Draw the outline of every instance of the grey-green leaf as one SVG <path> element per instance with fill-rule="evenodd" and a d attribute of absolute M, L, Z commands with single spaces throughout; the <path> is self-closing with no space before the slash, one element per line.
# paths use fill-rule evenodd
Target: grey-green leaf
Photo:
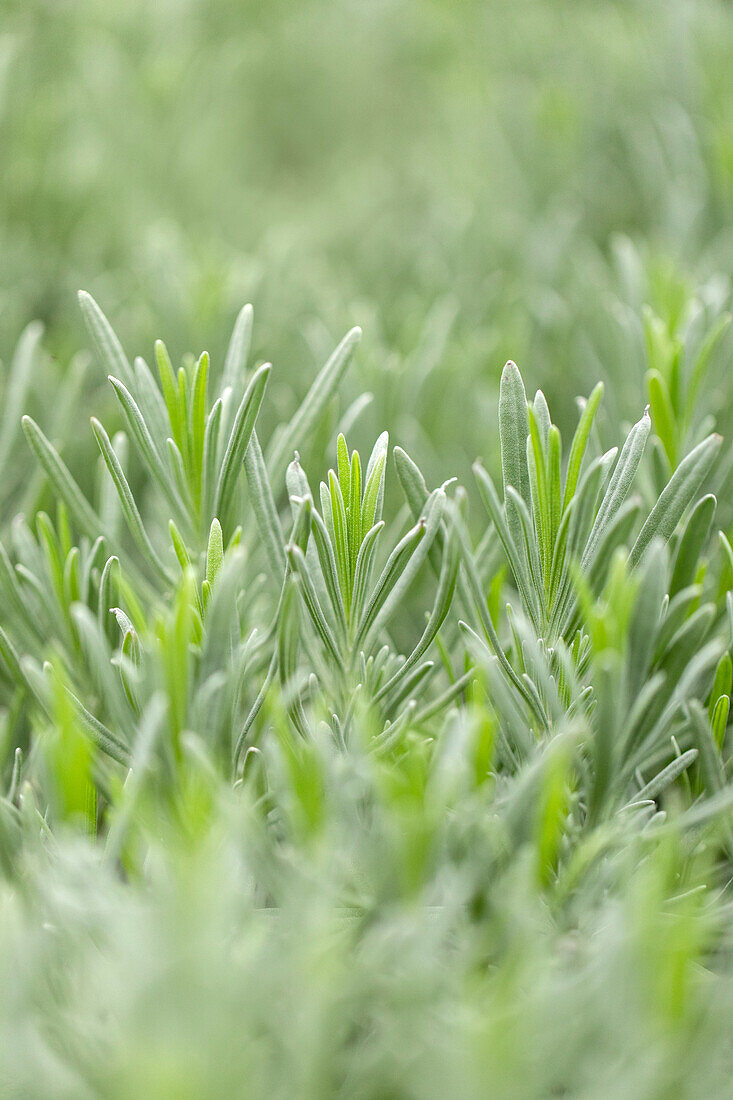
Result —
<path fill-rule="evenodd" d="M 638 563 L 654 536 L 669 541 L 679 522 L 716 458 L 722 441 L 720 435 L 712 434 L 700 443 L 678 466 L 642 528 L 630 554 L 629 561 L 632 567 Z"/>

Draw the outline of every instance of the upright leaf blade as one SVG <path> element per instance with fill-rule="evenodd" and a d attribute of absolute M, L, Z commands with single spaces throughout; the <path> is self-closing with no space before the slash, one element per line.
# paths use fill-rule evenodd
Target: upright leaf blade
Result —
<path fill-rule="evenodd" d="M 529 423 L 526 393 L 520 373 L 515 363 L 509 360 L 503 369 L 500 385 L 499 408 L 499 428 L 504 491 L 508 485 L 513 485 L 525 501 L 530 506 L 529 472 L 526 459 L 526 442 L 529 435 Z"/>
<path fill-rule="evenodd" d="M 264 395 L 271 368 L 271 364 L 265 364 L 256 371 L 249 384 L 238 409 L 220 471 L 214 502 L 214 513 L 222 518 L 227 515 L 246 451 Z"/>
<path fill-rule="evenodd" d="M 361 338 L 361 328 L 355 327 L 349 331 L 334 351 L 316 378 L 301 405 L 283 431 L 267 457 L 267 464 L 272 484 L 277 485 L 285 470 L 290 455 L 303 444 L 325 408 L 327 402 L 336 391 L 347 369 L 354 350 Z"/>
<path fill-rule="evenodd" d="M 629 561 L 632 567 L 638 563 L 647 547 L 655 536 L 668 541 L 674 533 L 679 522 L 716 458 L 723 438 L 714 434 L 707 437 L 679 464 L 643 526 L 629 556 Z"/>

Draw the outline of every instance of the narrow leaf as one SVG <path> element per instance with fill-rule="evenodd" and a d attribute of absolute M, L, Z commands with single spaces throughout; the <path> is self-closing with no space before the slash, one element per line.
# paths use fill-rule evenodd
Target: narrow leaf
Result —
<path fill-rule="evenodd" d="M 714 461 L 722 441 L 719 435 L 714 434 L 709 436 L 692 451 L 678 466 L 642 528 L 629 556 L 630 565 L 635 567 L 654 536 L 668 541 L 674 533 L 676 527 Z"/>

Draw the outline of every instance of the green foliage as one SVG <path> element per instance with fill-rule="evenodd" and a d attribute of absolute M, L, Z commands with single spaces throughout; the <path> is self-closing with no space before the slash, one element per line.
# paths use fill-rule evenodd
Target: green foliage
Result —
<path fill-rule="evenodd" d="M 728 1095 L 731 1081 L 733 786 L 729 725 L 733 675 L 733 392 L 731 385 L 732 14 L 720 1 L 546 2 L 233 4 L 232 0 L 93 0 L 83 5 L 9 2 L 0 43 L 0 140 L 3 150 L 0 415 L 0 1094 L 27 1096 L 645 1097 Z"/>
<path fill-rule="evenodd" d="M 516 365 L 503 369 L 499 406 L 503 501 L 488 470 L 477 464 L 476 478 L 491 524 L 473 550 L 468 496 L 453 480 L 431 491 L 413 460 L 398 446 L 393 456 L 406 507 L 394 513 L 388 488 L 388 436 L 379 435 L 366 464 L 338 433 L 334 463 L 314 496 L 295 447 L 321 418 L 356 341 L 353 332 L 338 347 L 290 420 L 263 452 L 257 430 L 270 369 L 247 364 L 253 311 L 240 312 L 221 374 L 205 353 L 174 370 L 163 344 L 156 344 L 159 385 L 140 358 L 131 369 L 115 333 L 90 297 L 81 300 L 100 359 L 125 377 L 110 376 L 127 430 L 110 435 L 95 417 L 90 425 L 100 453 L 91 501 L 35 419 L 24 417 L 25 436 L 56 498 L 55 519 L 38 510 L 33 529 L 18 516 L 0 553 L 3 611 L 0 639 L 7 791 L 0 821 L 6 882 L 61 874 L 61 853 L 86 838 L 85 884 L 123 868 L 131 891 L 151 883 L 150 859 L 187 865 L 196 882 L 218 873 L 210 845 L 224 842 L 245 885 L 237 906 L 247 942 L 268 919 L 267 951 L 286 953 L 289 922 L 312 921 L 336 972 L 320 990 L 333 1012 L 344 998 L 368 996 L 361 971 L 350 994 L 336 973 L 345 965 L 343 933 L 356 951 L 367 949 L 370 921 L 393 905 L 435 912 L 435 927 L 455 938 L 467 976 L 476 950 L 492 954 L 503 969 L 524 939 L 500 948 L 509 905 L 550 916 L 546 951 L 555 952 L 560 930 L 602 920 L 609 895 L 630 905 L 628 853 L 645 853 L 639 889 L 662 889 L 667 900 L 723 882 L 733 849 L 727 730 L 732 681 L 725 542 L 711 540 L 717 499 L 703 493 L 722 443 L 713 433 L 680 460 L 655 502 L 632 492 L 643 471 L 651 423 L 646 412 L 620 447 L 600 454 L 593 428 L 601 403 L 601 385 L 583 405 L 567 458 L 541 391 L 530 404 Z M 682 967 L 668 990 L 643 993 L 674 1021 L 686 1018 L 693 962 L 721 933 L 690 915 L 687 947 L 674 939 L 663 967 Z M 178 1057 L 141 1046 L 122 1080 L 163 1091 L 179 1087 Z M 89 1086 L 101 1072 L 86 1039 L 63 1071 Z M 481 983 L 461 1006 L 475 1028 L 498 991 Z M 336 1048 L 308 1078 L 320 1092 L 349 1048 L 340 1031 Z M 214 1081 L 215 1043 L 184 1076 Z M 405 653 L 397 645 L 418 600 L 425 618 Z M 507 1080 L 534 1072 L 496 1053 Z M 264 1084 L 275 1066 L 244 1044 Z M 288 1018 L 273 999 L 265 1008 L 268 1028 Z M 456 1005 L 456 990 L 438 981 L 431 996 Z M 563 1058 L 545 1071 L 566 1080 L 573 1064 Z M 361 1038 L 358 1049 L 377 1058 L 378 1042 Z M 234 980 L 216 978 L 238 1004 Z M 380 975 L 389 955 L 375 945 Z M 124 933 L 125 901 L 113 934 Z M 483 1079 L 480 1058 L 468 1071 Z M 358 1059 L 342 1072 L 360 1075 Z M 703 829 L 706 861 L 697 857 Z"/>

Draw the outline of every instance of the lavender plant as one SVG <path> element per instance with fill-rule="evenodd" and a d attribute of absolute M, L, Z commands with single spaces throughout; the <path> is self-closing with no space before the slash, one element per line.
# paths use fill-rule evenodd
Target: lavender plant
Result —
<path fill-rule="evenodd" d="M 730 575 L 725 536 L 713 538 L 717 499 L 703 491 L 723 444 L 713 433 L 680 459 L 658 497 L 650 501 L 645 450 L 654 425 L 647 410 L 618 450 L 601 451 L 594 428 L 603 387 L 585 401 L 567 458 L 541 392 L 529 403 L 517 366 L 507 364 L 501 379 L 499 414 L 503 500 L 485 466 L 476 465 L 476 481 L 490 521 L 474 548 L 472 532 L 482 527 L 465 489 L 451 479 L 430 492 L 415 462 L 397 445 L 392 456 L 406 505 L 394 510 L 387 433 L 379 435 L 365 464 L 340 432 L 334 461 L 315 493 L 299 455 L 338 389 L 360 335 L 355 329 L 337 347 L 297 408 L 263 447 L 271 365 L 250 366 L 252 310 L 240 311 L 222 370 L 204 354 L 175 369 L 163 344 L 155 345 L 158 380 L 140 357 L 131 365 L 108 322 L 88 295 L 81 298 L 96 356 L 108 371 L 124 429 L 111 432 L 94 417 L 95 489 L 89 496 L 37 421 L 25 415 L 22 426 L 55 507 L 13 520 L 0 551 L 0 678 L 5 794 L 0 803 L 0 851 L 5 885 L 32 913 L 56 913 L 64 860 L 81 859 L 80 898 L 97 879 L 119 910 L 111 921 L 94 906 L 91 919 L 118 937 L 104 957 L 127 966 L 125 938 L 139 935 L 128 898 L 152 890 L 155 921 L 180 920 L 179 901 L 163 901 L 164 880 L 176 865 L 218 896 L 210 915 L 266 949 L 227 977 L 221 945 L 211 948 L 193 910 L 183 925 L 215 962 L 219 991 L 239 1006 L 239 981 L 251 980 L 278 955 L 304 966 L 288 930 L 305 922 L 338 967 L 344 967 L 344 939 L 383 975 L 389 970 L 391 912 L 417 911 L 407 938 L 411 985 L 427 957 L 413 936 L 432 912 L 431 1004 L 462 1004 L 465 1023 L 445 1043 L 449 1064 L 487 1006 L 525 1006 L 518 988 L 504 994 L 484 975 L 467 1001 L 438 972 L 456 949 L 464 981 L 490 964 L 508 975 L 513 950 L 525 950 L 529 927 L 506 939 L 507 922 L 544 911 L 551 924 L 535 967 L 571 1029 L 580 1010 L 545 969 L 565 929 L 574 936 L 607 919 L 609 905 L 630 905 L 629 880 L 655 896 L 646 916 L 656 937 L 669 906 L 681 905 L 698 937 L 685 944 L 681 967 L 693 971 L 705 951 L 725 952 L 726 872 L 733 854 L 728 720 L 732 687 Z M 373 1084 L 421 1074 L 390 1057 L 368 1021 L 376 1004 L 359 967 L 353 986 L 336 977 L 318 988 L 328 1014 L 346 1012 L 347 1030 L 333 1029 L 323 1068 L 312 1064 L 302 1087 L 323 1090 L 333 1074 Z M 49 988 L 44 1019 L 29 1040 L 42 1055 L 44 1088 L 107 1089 L 98 1028 L 61 1054 L 68 1032 L 63 1005 Z M 136 1054 L 120 1077 L 128 1088 L 178 1089 L 177 1070 L 167 1070 L 157 1028 L 148 1064 L 134 1025 L 140 991 L 133 985 L 121 1025 Z M 254 1031 L 290 1021 L 274 978 L 264 983 L 263 1021 L 245 1012 L 244 1064 L 280 1090 L 274 1061 L 256 1049 Z M 565 1058 L 538 1067 L 503 1060 L 492 1023 L 487 1038 L 509 1094 L 512 1080 L 570 1082 L 582 1071 Z M 176 1056 L 203 1095 L 230 1079 L 214 1068 L 219 1044 L 207 1038 L 197 1066 L 176 1046 Z M 52 968 L 89 965 L 78 923 L 56 915 L 70 943 L 52 954 Z M 393 629 L 420 600 L 424 624 L 402 654 Z M 467 1062 L 466 1095 L 488 1070 L 479 1056 Z M 709 913 L 694 907 L 702 887 L 721 892 Z M 165 1012 L 173 1011 L 169 982 L 158 976 Z M 693 1021 L 697 992 L 678 1010 Z M 395 1001 L 395 1027 L 412 1026 Z M 8 945 L 24 935 L 12 915 Z M 608 968 L 618 946 L 609 945 L 599 964 Z M 91 1002 L 108 1013 L 104 992 Z M 187 1002 L 185 1028 L 197 1015 Z"/>

